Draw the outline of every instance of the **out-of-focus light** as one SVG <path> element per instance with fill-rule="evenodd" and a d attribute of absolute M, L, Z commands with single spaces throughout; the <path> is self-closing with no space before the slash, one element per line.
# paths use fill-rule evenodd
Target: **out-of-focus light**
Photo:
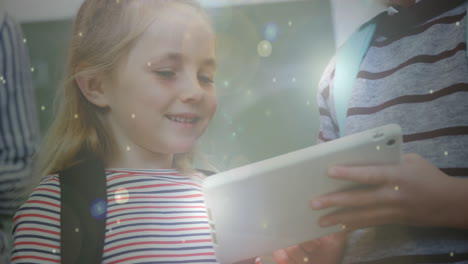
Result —
<path fill-rule="evenodd" d="M 92 216 L 97 219 L 104 219 L 106 216 L 107 207 L 107 203 L 104 199 L 98 198 L 91 203 L 90 211 Z"/>
<path fill-rule="evenodd" d="M 129 198 L 129 193 L 127 189 L 123 188 L 118 188 L 114 193 L 114 198 L 116 202 L 116 203 L 123 204 L 128 202 Z"/>
<path fill-rule="evenodd" d="M 263 28 L 263 37 L 264 39 L 269 41 L 272 42 L 276 40 L 279 34 L 279 28 L 277 24 L 273 22 L 269 22 L 265 24 Z"/>
<path fill-rule="evenodd" d="M 260 41 L 257 47 L 257 50 L 258 54 L 262 57 L 269 57 L 272 53 L 272 47 L 271 43 L 267 40 L 263 40 L 261 41 Z"/>

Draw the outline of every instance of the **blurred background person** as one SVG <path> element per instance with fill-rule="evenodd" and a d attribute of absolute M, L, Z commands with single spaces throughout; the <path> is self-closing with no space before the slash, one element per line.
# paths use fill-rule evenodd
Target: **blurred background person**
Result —
<path fill-rule="evenodd" d="M 32 156 L 37 149 L 40 134 L 35 97 L 32 79 L 30 62 L 25 40 L 20 26 L 11 15 L 7 13 L 5 0 L 0 0 L 0 221 L 0 263 L 8 263 L 11 246 L 11 225 L 12 217 L 21 202 L 21 194 L 24 190 L 32 174 L 33 167 Z"/>

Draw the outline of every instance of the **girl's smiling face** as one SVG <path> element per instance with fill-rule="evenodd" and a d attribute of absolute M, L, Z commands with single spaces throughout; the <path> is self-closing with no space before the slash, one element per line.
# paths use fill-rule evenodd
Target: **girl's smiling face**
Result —
<path fill-rule="evenodd" d="M 213 80 L 216 71 L 215 54 L 215 37 L 208 20 L 192 7 L 179 4 L 168 4 L 158 11 L 158 17 L 129 50 L 128 56 L 120 62 L 110 78 L 105 79 L 102 83 L 105 105 L 109 110 L 107 118 L 115 137 L 119 151 L 108 165 L 145 168 L 170 167 L 172 162 L 173 154 L 186 152 L 192 149 L 196 141 L 203 133 L 214 115 L 217 105 L 216 92 Z"/>

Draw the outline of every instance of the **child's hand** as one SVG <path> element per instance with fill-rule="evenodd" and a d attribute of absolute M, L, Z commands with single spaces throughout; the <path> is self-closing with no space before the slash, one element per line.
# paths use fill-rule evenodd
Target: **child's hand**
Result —
<path fill-rule="evenodd" d="M 294 264 L 298 263 L 321 264 L 336 264 L 340 262 L 345 244 L 346 238 L 346 232 L 341 232 L 303 243 L 299 245 L 276 251 L 274 254 L 275 261 L 279 264 Z"/>
<path fill-rule="evenodd" d="M 347 180 L 370 185 L 370 187 L 357 190 L 327 194 L 312 200 L 311 205 L 312 209 L 336 208 L 341 210 L 322 217 L 319 222 L 321 226 L 327 226 L 342 224 L 349 230 L 385 224 L 401 224 L 415 226 L 438 226 L 462 228 L 468 228 L 468 186 L 468 179 L 449 177 L 420 156 L 415 154 L 407 154 L 403 156 L 401 164 L 393 166 L 347 167 L 337 167 L 329 171 L 329 176 L 336 179 Z"/>

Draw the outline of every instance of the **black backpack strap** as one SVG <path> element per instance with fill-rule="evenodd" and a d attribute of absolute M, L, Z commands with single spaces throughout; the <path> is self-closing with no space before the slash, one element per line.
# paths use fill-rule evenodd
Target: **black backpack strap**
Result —
<path fill-rule="evenodd" d="M 100 264 L 102 259 L 104 244 L 107 207 L 107 193 L 105 171 L 102 163 L 98 158 L 88 158 L 88 159 L 59 173 L 61 193 L 61 210 L 60 214 L 61 234 L 61 263 L 73 264 L 75 263 Z"/>

